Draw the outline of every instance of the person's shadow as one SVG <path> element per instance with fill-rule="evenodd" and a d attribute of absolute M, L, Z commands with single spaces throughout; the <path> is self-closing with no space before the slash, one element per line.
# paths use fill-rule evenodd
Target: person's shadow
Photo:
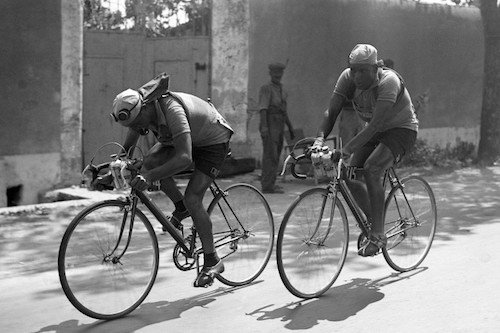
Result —
<path fill-rule="evenodd" d="M 384 294 L 380 290 L 383 286 L 397 282 L 406 279 L 427 269 L 423 267 L 410 272 L 404 273 L 394 273 L 385 277 L 375 280 L 371 280 L 360 278 L 354 279 L 346 284 L 335 287 L 319 298 L 294 302 L 271 310 L 272 304 L 260 308 L 246 315 L 257 316 L 257 320 L 266 320 L 279 319 L 283 322 L 287 322 L 284 327 L 291 330 L 308 329 L 313 327 L 323 320 L 332 321 L 342 321 L 356 314 L 371 304 L 384 298 Z"/>
<path fill-rule="evenodd" d="M 154 324 L 179 318 L 183 312 L 196 307 L 204 307 L 218 298 L 239 289 L 254 285 L 263 281 L 259 281 L 240 287 L 220 287 L 212 291 L 191 297 L 178 300 L 173 302 L 163 301 L 148 303 L 144 303 L 131 313 L 125 317 L 109 321 L 99 321 L 89 324 L 81 324 L 75 319 L 62 322 L 56 325 L 51 325 L 40 329 L 37 333 L 45 332 L 68 333 L 84 332 L 101 333 L 123 333 L 134 332 L 144 327 Z"/>

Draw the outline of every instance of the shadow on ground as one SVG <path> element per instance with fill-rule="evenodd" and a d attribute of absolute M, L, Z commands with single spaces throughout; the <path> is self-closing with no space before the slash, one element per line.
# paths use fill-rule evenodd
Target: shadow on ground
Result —
<path fill-rule="evenodd" d="M 278 308 L 271 309 L 274 305 L 272 304 L 262 307 L 246 315 L 257 317 L 257 320 L 279 320 L 286 323 L 284 327 L 290 330 L 300 330 L 309 329 L 319 324 L 320 321 L 329 321 L 334 322 L 346 320 L 348 318 L 355 315 L 371 304 L 379 301 L 383 299 L 384 295 L 381 290 L 384 286 L 407 279 L 428 269 L 423 267 L 410 272 L 404 273 L 393 273 L 380 279 L 372 280 L 360 278 L 356 278 L 345 284 L 337 286 L 328 291 L 328 293 L 319 298 L 294 302 Z"/>
<path fill-rule="evenodd" d="M 85 332 L 100 333 L 128 333 L 134 332 L 144 327 L 180 318 L 181 314 L 184 312 L 197 307 L 204 307 L 221 297 L 240 289 L 255 285 L 263 281 L 258 281 L 247 285 L 239 287 L 220 287 L 212 291 L 191 297 L 178 300 L 173 302 L 163 301 L 142 304 L 134 311 L 126 317 L 110 321 L 103 321 L 99 320 L 90 324 L 82 324 L 77 320 L 70 320 L 41 328 L 37 333 L 47 332 L 66 333 L 81 333 Z M 187 333 L 190 328 L 186 328 Z"/>

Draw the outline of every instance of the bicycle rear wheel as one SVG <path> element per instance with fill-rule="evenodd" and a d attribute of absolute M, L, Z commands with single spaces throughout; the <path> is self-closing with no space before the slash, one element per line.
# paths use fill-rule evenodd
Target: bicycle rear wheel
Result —
<path fill-rule="evenodd" d="M 321 188 L 313 188 L 302 193 L 291 205 L 286 212 L 279 230 L 277 242 L 277 263 L 280 276 L 286 288 L 295 296 L 307 299 L 320 296 L 331 287 L 339 275 L 346 258 L 349 238 L 348 224 L 345 209 L 337 196 L 334 206 L 333 197 L 327 189 Z"/>
<path fill-rule="evenodd" d="M 418 176 L 410 176 L 401 180 L 403 187 L 399 186 L 391 190 L 386 200 L 385 209 L 385 229 L 388 240 L 387 246 L 383 250 L 383 255 L 390 267 L 398 271 L 403 272 L 411 270 L 417 267 L 424 259 L 428 253 L 432 244 L 435 232 L 437 220 L 437 209 L 434 195 L 430 186 L 424 179 Z"/>
<path fill-rule="evenodd" d="M 217 276 L 218 280 L 227 285 L 238 286 L 250 283 L 260 275 L 269 261 L 272 251 L 274 239 L 274 225 L 272 213 L 268 203 L 263 195 L 253 186 L 246 184 L 235 184 L 225 190 L 226 196 L 219 194 L 211 202 L 208 209 L 213 225 L 214 242 L 219 256 L 223 259 L 225 270 L 223 274 Z"/>
<path fill-rule="evenodd" d="M 85 209 L 76 216 L 68 227 L 64 235 L 60 246 L 58 258 L 58 269 L 61 285 L 69 301 L 82 313 L 93 318 L 109 320 L 121 317 L 129 313 L 139 306 L 150 292 L 157 274 L 159 262 L 159 254 L 157 238 L 150 223 L 141 211 L 136 210 L 130 241 L 127 248 L 127 242 L 130 231 L 131 214 L 128 203 L 118 200 L 108 200 L 93 205 Z"/>

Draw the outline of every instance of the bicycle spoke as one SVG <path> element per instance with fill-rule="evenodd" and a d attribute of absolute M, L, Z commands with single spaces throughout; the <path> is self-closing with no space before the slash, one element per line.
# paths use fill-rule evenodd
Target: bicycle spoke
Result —
<path fill-rule="evenodd" d="M 389 195 L 386 204 L 386 234 L 388 238 L 388 242 L 387 247 L 383 250 L 384 256 L 391 267 L 399 271 L 406 271 L 415 268 L 423 261 L 431 246 L 435 231 L 437 216 L 434 196 L 430 187 L 421 177 L 415 176 L 411 176 L 400 181 L 404 184 L 403 189 L 397 188 L 393 189 Z"/>
<path fill-rule="evenodd" d="M 226 189 L 224 197 L 219 196 L 215 197 L 208 210 L 213 224 L 214 242 L 219 256 L 224 259 L 225 272 L 217 278 L 225 284 L 236 286 L 249 283 L 258 277 L 268 263 L 272 250 L 274 238 L 274 224 L 272 214 L 269 206 L 263 195 L 251 185 L 243 184 L 237 184 Z"/>
<path fill-rule="evenodd" d="M 88 316 L 99 319 L 112 319 L 125 315 L 137 307 L 149 293 L 157 273 L 159 255 L 156 237 L 151 226 L 144 215 L 138 211 L 131 235 L 128 222 L 125 227 L 122 218 L 125 214 L 123 208 L 124 202 L 113 200 L 94 205 L 83 211 L 73 220 L 65 234 L 61 243 L 58 266 L 61 283 L 68 298 L 77 309 Z"/>
<path fill-rule="evenodd" d="M 345 212 L 338 199 L 333 207 L 333 201 L 328 197 L 326 189 L 317 188 L 305 192 L 289 207 L 282 222 L 278 236 L 277 249 L 277 263 L 281 279 L 289 291 L 296 296 L 304 298 L 317 297 L 330 288 L 340 272 L 346 257 L 348 241 L 348 227 Z"/>

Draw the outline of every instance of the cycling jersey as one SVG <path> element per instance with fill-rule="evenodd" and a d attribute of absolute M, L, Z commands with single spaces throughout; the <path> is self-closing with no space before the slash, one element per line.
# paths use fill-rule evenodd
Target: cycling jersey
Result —
<path fill-rule="evenodd" d="M 397 109 L 396 115 L 385 124 L 382 130 L 383 131 L 393 128 L 406 128 L 411 130 L 418 131 L 418 122 L 410 96 L 407 90 L 401 82 L 397 74 L 393 70 L 379 68 L 377 74 L 375 81 L 369 89 L 365 90 L 356 89 L 352 98 L 353 107 L 363 121 L 369 122 L 372 119 L 375 106 L 377 100 L 384 101 L 388 101 L 394 103 L 393 107 Z M 347 67 L 341 74 L 335 86 L 333 93 L 349 98 L 350 90 L 353 85 L 353 78 L 351 74 L 351 70 Z M 405 90 L 400 96 L 401 89 Z"/>
<path fill-rule="evenodd" d="M 213 105 L 193 95 L 182 93 L 176 93 L 170 92 L 167 96 L 159 99 L 160 108 L 156 108 L 156 114 L 157 120 L 154 124 L 149 126 L 157 138 L 160 143 L 168 145 L 172 143 L 172 139 L 184 133 L 190 133 L 192 141 L 193 147 L 200 147 L 214 145 L 228 142 L 233 132 L 231 127 Z"/>

